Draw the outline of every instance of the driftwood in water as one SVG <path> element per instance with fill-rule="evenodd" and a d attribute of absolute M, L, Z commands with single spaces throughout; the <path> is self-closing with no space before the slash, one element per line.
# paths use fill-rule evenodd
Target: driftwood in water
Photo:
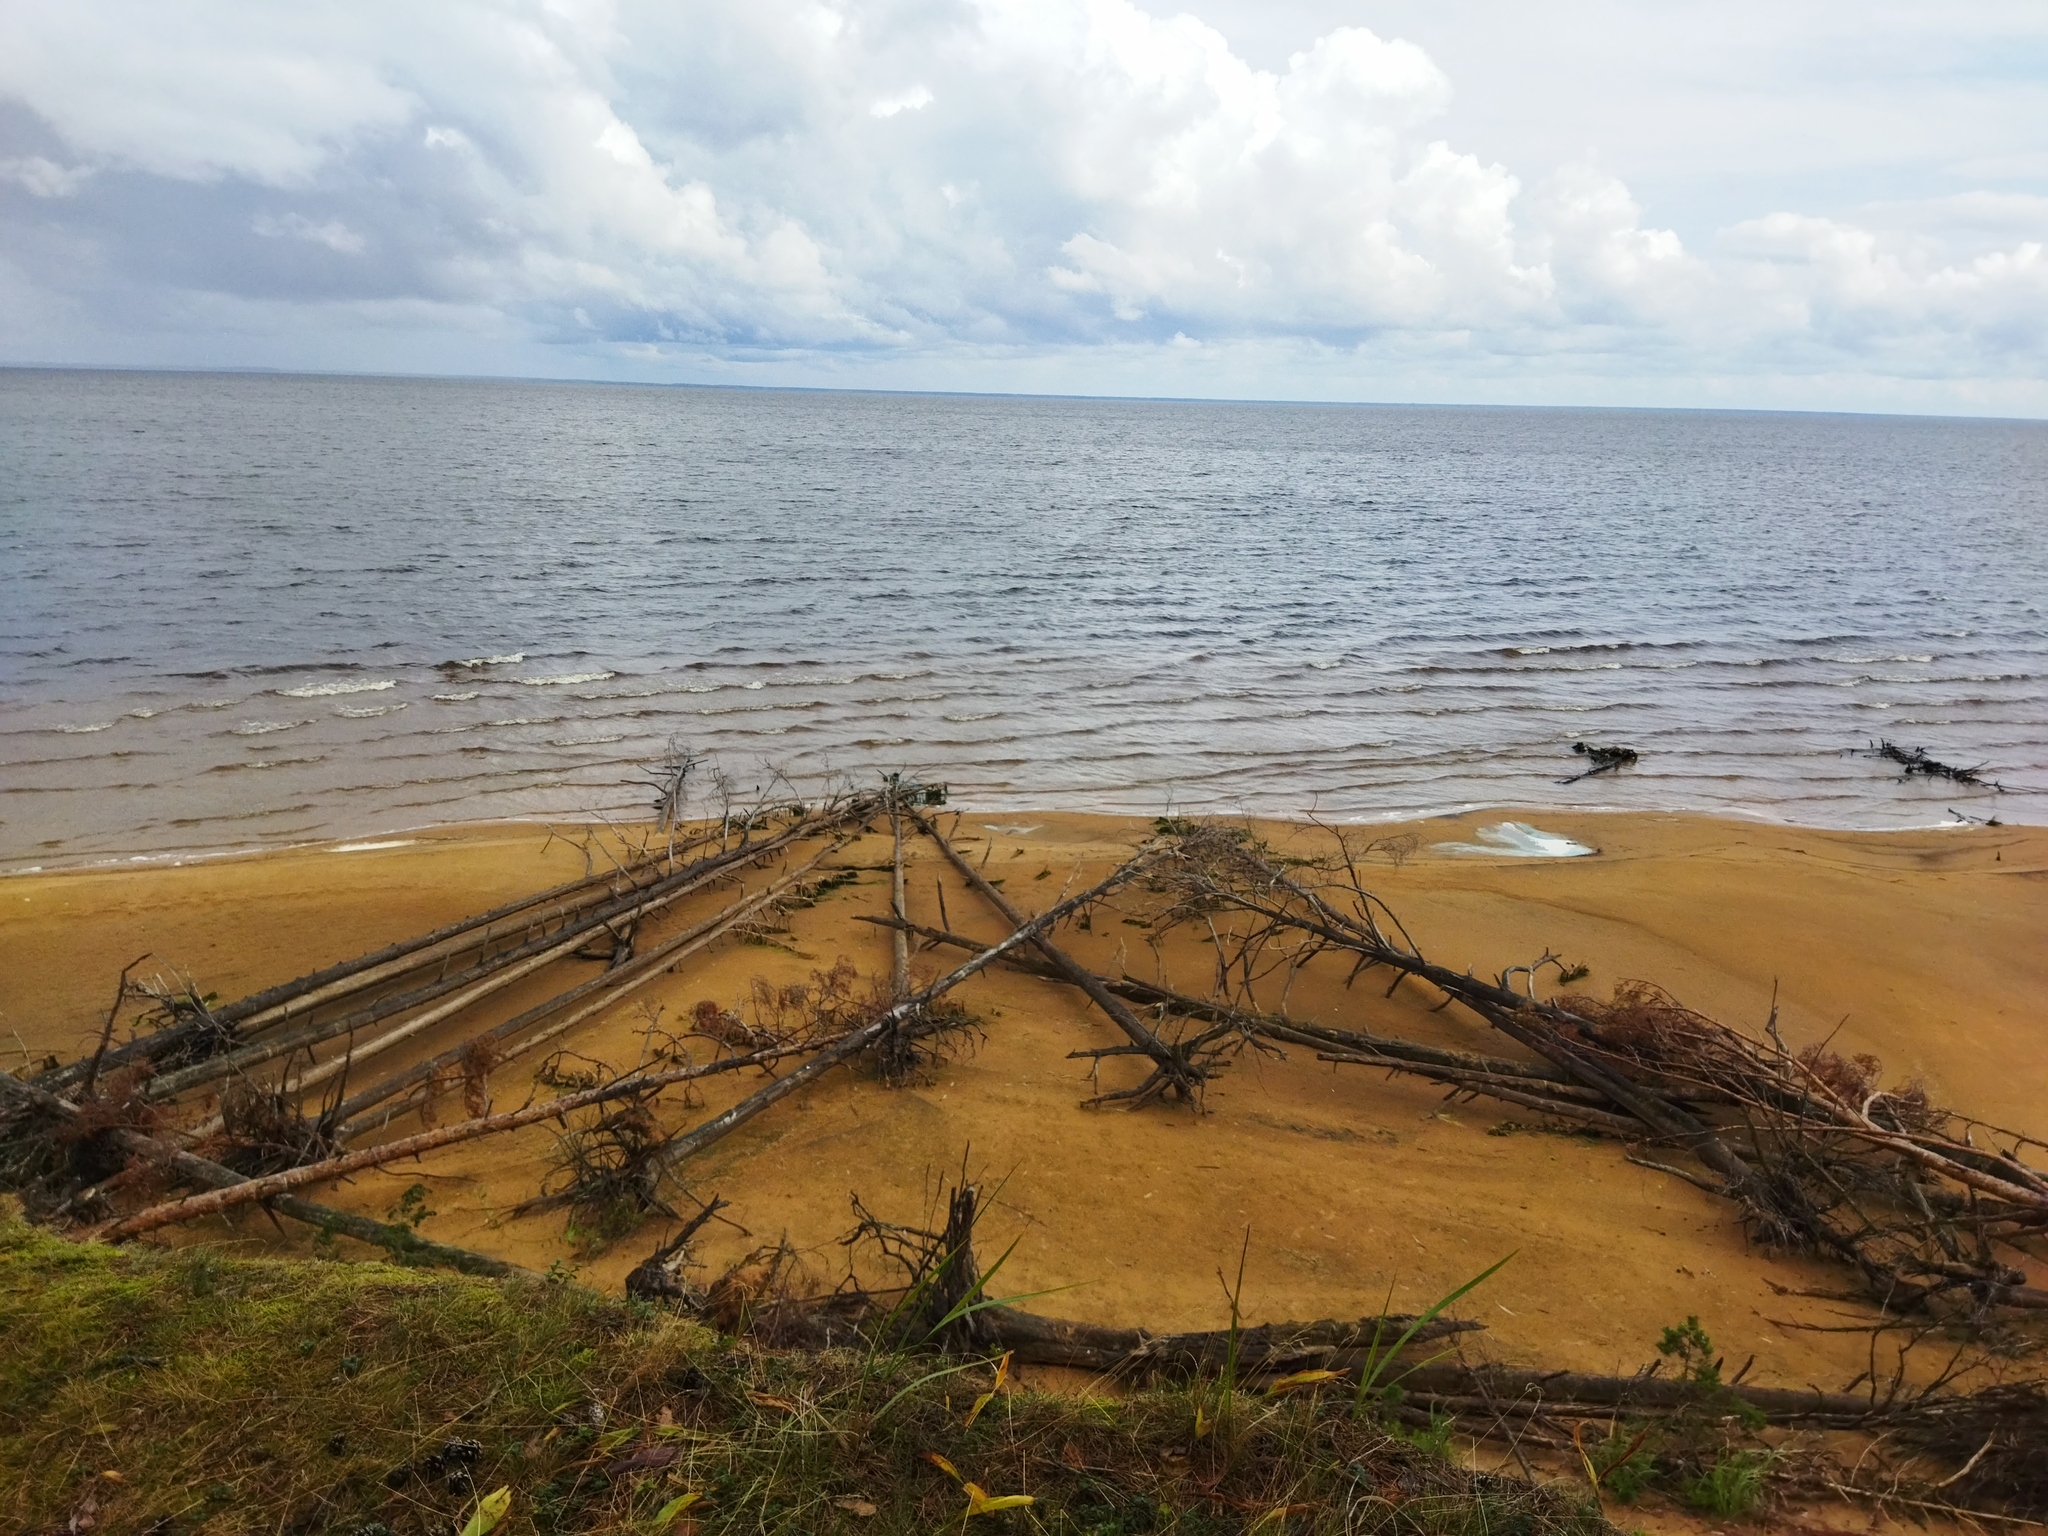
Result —
<path fill-rule="evenodd" d="M 1924 748 L 1903 749 L 1887 738 L 1872 743 L 1864 755 L 1888 760 L 1903 766 L 1905 779 L 1919 776 L 1943 778 L 1953 782 L 2003 792 L 2003 784 L 1981 778 L 1982 764 L 1972 768 L 1959 768 L 1932 758 Z"/>
<path fill-rule="evenodd" d="M 1634 749 L 1624 746 L 1602 746 L 1581 741 L 1573 743 L 1572 752 L 1590 759 L 1591 766 L 1580 773 L 1558 781 L 1561 785 L 1568 785 L 1589 777 L 1617 770 L 1625 766 L 1634 766 L 1639 760 L 1639 755 Z"/>

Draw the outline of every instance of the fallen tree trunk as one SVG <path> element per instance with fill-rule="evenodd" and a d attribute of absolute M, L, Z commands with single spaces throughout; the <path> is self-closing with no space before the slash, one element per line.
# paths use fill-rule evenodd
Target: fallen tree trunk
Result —
<path fill-rule="evenodd" d="M 670 966 L 715 940 L 779 897 L 845 844 L 836 843 L 760 891 L 756 891 L 628 961 L 461 1042 L 452 1048 L 366 1088 L 335 1107 L 334 1120 L 344 1123 L 343 1141 L 369 1128 L 369 1122 L 355 1122 L 366 1111 L 480 1054 L 492 1066 L 514 1059 L 595 1016 L 659 977 Z M 418 1019 L 307 1072 L 292 1085 L 298 1093 L 419 1032 Z M 519 1035 L 565 1008 L 573 1011 L 521 1041 Z M 510 1048 L 498 1049 L 504 1040 L 517 1040 Z M 397 1112 L 383 1117 L 387 1123 Z"/>
<path fill-rule="evenodd" d="M 245 1036 L 273 1024 L 455 953 L 491 943 L 498 925 L 526 913 L 522 927 L 606 898 L 602 893 L 623 874 L 628 880 L 655 861 L 651 860 L 567 882 L 417 936 L 321 969 L 207 1010 L 204 1017 L 181 1021 L 105 1052 L 102 1071 L 160 1059 L 202 1033 L 232 1029 Z M 33 1082 L 59 1093 L 83 1078 L 91 1065 L 89 1057 L 36 1077 Z M 533 908 L 557 903 L 548 913 L 534 914 Z"/>
<path fill-rule="evenodd" d="M 538 1277 L 518 1266 L 472 1251 L 422 1238 L 412 1228 L 384 1223 L 285 1194 L 265 1202 L 265 1208 L 328 1233 L 337 1233 L 387 1249 L 405 1262 L 427 1264 L 491 1278 Z M 191 1182 L 219 1190 L 248 1182 L 245 1175 L 132 1129 L 116 1127 L 106 1133 L 116 1146 Z M 60 1118 L 75 1119 L 80 1112 L 76 1104 L 0 1073 L 0 1090 Z"/>
<path fill-rule="evenodd" d="M 1014 1352 L 1019 1361 L 1068 1367 L 1127 1378 L 1186 1377 L 1219 1372 L 1235 1348 L 1235 1367 L 1241 1379 L 1253 1379 L 1307 1369 L 1344 1369 L 1367 1357 L 1376 1345 L 1383 1358 L 1416 1320 L 1408 1315 L 1360 1319 L 1354 1322 L 1279 1323 L 1240 1328 L 1234 1338 L 1228 1330 L 1165 1334 L 1039 1316 L 1005 1307 L 989 1307 L 980 1314 L 994 1347 Z M 1437 1319 L 1421 1326 L 1407 1344 L 1408 1348 L 1484 1328 L 1477 1322 Z"/>
<path fill-rule="evenodd" d="M 491 957 L 469 969 L 395 995 L 327 1021 L 304 1026 L 152 1079 L 145 1092 L 160 1100 L 368 1026 L 447 997 L 434 1014 L 435 1022 L 579 948 L 592 931 L 613 921 L 634 921 L 722 877 L 736 864 L 757 860 L 797 839 L 824 829 L 821 818 L 806 818 L 758 845 L 746 845 L 698 862 L 654 884 L 605 903 L 556 931 Z M 854 813 L 838 811 L 830 820 L 835 825 Z"/>
<path fill-rule="evenodd" d="M 617 1098 L 756 1065 L 815 1048 L 796 1044 L 693 1067 L 625 1077 L 607 1085 L 561 1096 L 548 1102 L 438 1128 L 378 1146 L 248 1180 L 204 1194 L 162 1204 L 104 1224 L 83 1234 L 87 1240 L 118 1241 L 159 1227 L 208 1215 L 308 1185 L 332 1180 L 449 1145 L 522 1128 Z"/>
<path fill-rule="evenodd" d="M 1041 955 L 1063 978 L 1083 991 L 1156 1066 L 1152 1077 L 1135 1089 L 1104 1095 L 1095 1102 L 1127 1102 L 1135 1106 L 1168 1091 L 1191 1103 L 1198 1095 L 1207 1072 L 1153 1032 L 1097 978 L 1060 950 L 1043 931 L 1032 940 Z M 964 859 L 932 821 L 911 810 L 910 814 L 966 881 L 1016 929 L 1027 919 Z"/>

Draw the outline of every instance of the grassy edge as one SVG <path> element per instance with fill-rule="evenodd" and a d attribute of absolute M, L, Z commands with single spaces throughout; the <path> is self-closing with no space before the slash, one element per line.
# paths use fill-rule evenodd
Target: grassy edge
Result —
<path fill-rule="evenodd" d="M 925 1532 L 955 1529 L 1066 1532 L 1412 1532 L 1419 1536 L 1606 1536 L 1606 1525 L 1580 1492 L 1465 1471 L 1349 1413 L 1345 1394 L 1240 1395 L 1228 1452 L 1194 1434 L 1195 1413 L 1216 1383 L 1096 1399 L 1010 1389 L 965 1423 L 991 1368 L 926 1380 L 929 1358 L 768 1351 L 719 1336 L 683 1318 L 563 1285 L 482 1280 L 367 1263 L 231 1257 L 208 1247 L 171 1251 L 72 1245 L 0 1207 L 0 1527 L 59 1532 L 81 1517 L 102 1532 L 454 1534 L 501 1488 L 510 1505 L 496 1532 Z"/>

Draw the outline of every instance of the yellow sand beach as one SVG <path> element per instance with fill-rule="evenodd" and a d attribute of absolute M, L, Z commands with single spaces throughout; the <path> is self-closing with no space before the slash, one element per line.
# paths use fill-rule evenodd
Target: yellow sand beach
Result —
<path fill-rule="evenodd" d="M 1783 1293 L 1840 1286 L 1822 1264 L 1753 1251 L 1727 1203 L 1668 1175 L 1628 1164 L 1619 1141 L 1542 1131 L 1491 1101 L 1445 1103 L 1442 1089 L 1362 1068 L 1248 1054 L 1192 1109 L 1085 1110 L 1089 1065 L 1067 1053 L 1120 1039 L 1078 992 L 994 967 L 956 994 L 980 1022 L 981 1041 L 916 1084 L 891 1089 L 850 1068 L 776 1107 L 683 1169 L 690 1191 L 730 1199 L 734 1227 L 710 1228 L 703 1252 L 712 1265 L 785 1234 L 821 1275 L 843 1273 L 851 1194 L 888 1216 L 919 1216 L 935 1179 L 963 1165 L 1002 1188 L 985 1241 L 1018 1244 L 1004 1289 L 1071 1288 L 1040 1306 L 1076 1317 L 1159 1328 L 1218 1326 L 1226 1307 L 1216 1274 L 1250 1230 L 1246 1307 L 1256 1320 L 1304 1319 L 1419 1307 L 1510 1252 L 1515 1258 L 1463 1311 L 1486 1324 L 1480 1354 L 1584 1370 L 1635 1370 L 1664 1326 L 1696 1314 L 1735 1365 L 1754 1354 L 1751 1381 L 1839 1388 L 1866 1365 L 1866 1339 L 1784 1326 L 1837 1320 L 1844 1305 Z M 1656 982 L 1702 1013 L 1757 1030 L 1776 999 L 1787 1040 L 1877 1054 L 1889 1079 L 1920 1078 L 1938 1101 L 2041 1136 L 2048 1043 L 2048 829 L 1975 827 L 1886 834 L 1823 831 L 1680 815 L 1543 814 L 1526 818 L 1599 849 L 1596 857 L 1533 860 L 1446 853 L 1502 813 L 1373 829 L 1420 839 L 1412 855 L 1370 863 L 1369 877 L 1433 960 L 1487 974 L 1554 950 L 1590 971 L 1573 989 L 1602 995 L 1625 978 Z M 89 1050 L 126 962 L 233 997 L 567 879 L 586 867 L 578 841 L 530 825 L 473 825 L 232 858 L 14 877 L 0 883 L 0 1040 L 18 1061 Z M 847 958 L 866 975 L 888 974 L 889 934 L 854 918 L 888 910 L 887 828 L 845 847 L 833 862 L 862 870 L 761 943 L 725 941 L 559 1043 L 616 1067 L 635 1061 L 651 1017 L 677 1032 L 700 999 L 741 1008 L 756 977 L 782 985 Z M 415 1182 L 428 1188 L 426 1234 L 543 1269 L 559 1261 L 612 1289 L 664 1229 L 658 1221 L 594 1258 L 579 1255 L 559 1214 L 507 1217 L 540 1184 L 555 1132 L 541 1125 L 311 1193 L 379 1217 Z M 1136 818 L 963 815 L 960 842 L 1026 908 L 1090 883 L 1152 829 Z M 1334 960 L 1296 983 L 1287 1005 L 1300 1018 L 1511 1055 L 1518 1050 L 1471 1020 L 1427 1011 L 1435 997 L 1368 978 L 1349 991 Z M 1179 938 L 1155 954 L 1141 929 L 1101 920 L 1061 941 L 1088 963 L 1207 991 L 1211 961 Z M 934 924 L 942 870 L 951 926 L 992 941 L 1006 930 L 923 840 L 908 840 L 910 916 Z M 696 1119 L 759 1085 L 752 1076 L 666 1101 L 672 1124 Z M 489 1084 L 497 1108 L 526 1101 L 537 1061 L 506 1064 Z M 702 892 L 662 919 L 670 932 L 732 901 L 733 886 Z M 486 1005 L 500 1018 L 566 984 L 542 975 Z M 478 1021 L 460 1016 L 405 1048 L 423 1057 Z M 1266 823 L 1260 832 L 1285 846 L 1317 846 L 1317 829 Z M 268 1221 L 243 1216 L 233 1234 L 252 1244 L 283 1245 Z M 1129 1062 L 1109 1063 L 1104 1084 L 1136 1078 Z"/>

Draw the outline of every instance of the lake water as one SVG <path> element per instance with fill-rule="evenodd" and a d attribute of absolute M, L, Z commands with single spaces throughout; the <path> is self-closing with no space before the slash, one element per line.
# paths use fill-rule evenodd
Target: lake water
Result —
<path fill-rule="evenodd" d="M 1259 405 L 751 391 L 484 382 L 0 370 L 0 868 L 269 844 L 472 818 L 626 813 L 646 798 L 632 780 L 676 738 L 749 785 L 776 768 L 800 782 L 907 767 L 944 778 L 971 808 L 1302 812 L 1363 820 L 1480 806 L 1696 809 L 1834 826 L 1923 826 L 1963 814 L 2048 822 L 2048 424 L 1725 413 Z M 1987 771 L 2008 793 L 1915 780 L 1853 751 L 1881 736 Z M 1637 767 L 1566 786 L 1575 740 L 1636 747 Z"/>

